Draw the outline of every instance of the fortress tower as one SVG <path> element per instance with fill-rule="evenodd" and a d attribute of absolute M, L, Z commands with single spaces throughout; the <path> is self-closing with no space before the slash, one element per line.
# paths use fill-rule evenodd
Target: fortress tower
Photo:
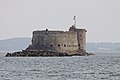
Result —
<path fill-rule="evenodd" d="M 25 50 L 41 50 L 48 51 L 59 52 L 64 53 L 73 54 L 77 52 L 87 51 L 86 50 L 86 31 L 87 33 L 86 29 L 77 29 L 77 28 L 73 26 L 71 27 L 70 27 L 69 31 L 49 31 L 48 29 L 39 31 L 34 31 L 33 34 L 32 41 L 32 45 L 31 45 Z"/>
<path fill-rule="evenodd" d="M 74 16 L 74 25 L 72 25 L 69 29 L 69 31 L 52 31 L 47 29 L 45 30 L 41 30 L 33 31 L 32 42 L 33 43 L 26 48 L 26 49 L 19 52 L 9 53 L 6 54 L 6 56 L 23 56 L 21 57 L 26 56 L 38 56 L 36 57 L 41 56 L 74 56 L 78 55 L 79 56 L 92 55 L 94 54 L 90 54 L 86 52 L 86 34 L 87 30 L 85 29 L 80 29 L 76 28 L 76 16 Z"/>

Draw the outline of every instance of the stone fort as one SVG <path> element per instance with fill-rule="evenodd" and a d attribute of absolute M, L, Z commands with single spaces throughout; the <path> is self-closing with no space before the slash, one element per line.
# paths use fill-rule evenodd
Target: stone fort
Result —
<path fill-rule="evenodd" d="M 84 51 L 85 53 L 86 49 L 86 34 L 87 30 L 85 29 L 80 29 L 76 28 L 73 24 L 72 27 L 69 28 L 69 31 L 49 31 L 48 29 L 39 31 L 35 31 L 33 32 L 32 43 L 26 50 L 34 50 L 38 51 L 41 50 L 46 51 L 50 51 L 64 53 L 73 54 L 77 52 L 81 52 Z"/>

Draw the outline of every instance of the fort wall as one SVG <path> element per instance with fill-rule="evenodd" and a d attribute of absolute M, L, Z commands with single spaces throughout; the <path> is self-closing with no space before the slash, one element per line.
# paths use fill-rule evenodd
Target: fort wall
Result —
<path fill-rule="evenodd" d="M 85 50 L 86 52 L 86 34 L 87 30 L 85 29 L 77 29 L 77 28 L 73 26 L 71 27 L 70 27 L 69 31 L 72 32 L 77 32 L 77 36 L 78 44 L 78 49 L 81 50 Z"/>
<path fill-rule="evenodd" d="M 32 45 L 36 48 L 34 49 L 41 50 L 50 50 L 58 52 L 71 53 L 78 51 L 78 41 L 77 39 L 78 35 L 77 37 L 77 32 L 65 31 L 67 32 L 61 31 L 51 31 L 45 30 L 47 31 L 35 31 L 33 32 Z"/>
<path fill-rule="evenodd" d="M 86 51 L 86 32 L 88 32 L 84 29 L 76 29 L 77 34 L 78 44 L 79 48 L 78 46 L 79 50 L 81 50 L 81 49 Z"/>

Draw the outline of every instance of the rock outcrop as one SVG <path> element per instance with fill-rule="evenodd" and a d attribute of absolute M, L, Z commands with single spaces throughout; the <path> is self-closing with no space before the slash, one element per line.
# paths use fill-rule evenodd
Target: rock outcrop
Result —
<path fill-rule="evenodd" d="M 7 52 L 6 57 L 46 57 L 59 56 L 59 57 L 62 56 L 85 56 L 92 55 L 94 54 L 90 54 L 86 52 L 80 52 L 82 53 L 77 52 L 73 54 L 63 53 L 56 52 L 50 51 L 41 51 L 43 50 L 37 51 L 30 51 L 25 50 L 21 51 L 12 53 L 8 53 Z"/>

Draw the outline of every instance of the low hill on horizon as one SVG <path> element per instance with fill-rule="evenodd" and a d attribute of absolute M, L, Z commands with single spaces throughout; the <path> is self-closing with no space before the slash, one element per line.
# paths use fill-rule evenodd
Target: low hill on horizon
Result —
<path fill-rule="evenodd" d="M 120 43 L 106 42 L 101 42 L 97 43 L 87 43 L 87 46 L 86 47 L 87 51 L 120 51 Z"/>
<path fill-rule="evenodd" d="M 0 40 L 0 51 L 6 51 L 4 52 L 9 51 L 19 51 L 23 50 L 27 48 L 30 43 L 31 45 L 31 38 L 9 38 L 11 39 Z"/>
<path fill-rule="evenodd" d="M 0 40 L 0 52 L 7 52 L 18 51 L 25 50 L 31 43 L 31 38 L 9 38 L 11 39 Z M 102 43 L 87 43 L 87 45 L 86 50 L 89 51 L 120 51 L 120 43 L 105 42 L 100 42 Z"/>

